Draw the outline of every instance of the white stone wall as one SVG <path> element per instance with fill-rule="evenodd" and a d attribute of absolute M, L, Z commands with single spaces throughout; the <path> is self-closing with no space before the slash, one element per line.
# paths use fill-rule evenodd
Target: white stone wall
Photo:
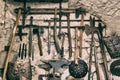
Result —
<path fill-rule="evenodd" d="M 120 25 L 119 27 L 120 23 L 120 1 L 118 0 L 69 0 L 69 7 L 72 8 L 77 8 L 81 7 L 86 9 L 88 10 L 90 14 L 94 15 L 100 18 L 106 23 L 107 27 L 111 29 L 111 31 L 114 31 L 118 33 L 119 35 L 120 33 L 119 29 L 120 31 Z"/>
<path fill-rule="evenodd" d="M 76 8 L 81 7 L 85 8 L 91 13 L 86 15 L 85 19 L 89 19 L 89 18 L 90 14 L 95 15 L 96 16 L 100 18 L 107 24 L 108 28 L 107 32 L 108 30 L 109 32 L 109 28 L 118 32 L 119 28 L 117 24 L 120 24 L 119 22 L 120 18 L 118 16 L 118 11 L 113 14 L 115 15 L 112 15 L 111 8 L 113 5 L 112 3 L 110 8 L 109 6 L 110 2 L 103 0 L 105 1 L 85 0 L 80 0 L 78 3 L 77 1 L 79 0 L 74 0 L 75 1 L 70 0 L 69 6 L 70 8 L 72 7 Z M 7 1 L 6 8 L 5 7 L 5 3 L 1 0 L 0 1 L 0 35 L 0 51 L 2 52 L 4 50 L 4 46 L 8 44 L 10 39 L 10 34 L 14 24 L 16 15 L 13 10 L 18 7 L 21 7 L 22 5 L 22 3 L 13 2 L 13 0 L 11 0 Z M 46 40 L 48 36 L 47 35 L 47 31 L 46 29 L 43 35 L 42 35 L 43 47 L 44 55 L 40 57 L 37 43 L 37 38 L 36 36 L 32 37 L 34 38 L 33 41 L 35 49 L 35 59 L 36 60 L 32 61 L 32 65 L 34 65 L 36 69 L 37 75 L 36 73 L 33 77 L 33 80 L 37 80 L 40 73 L 45 73 L 45 71 L 44 70 L 39 68 L 38 66 L 40 63 L 40 59 L 45 60 L 52 59 L 53 55 L 52 53 L 58 54 L 55 52 L 54 45 L 52 45 L 52 50 L 51 55 L 48 55 L 47 52 L 47 42 L 43 40 Z M 48 3 L 28 3 L 27 5 L 32 7 L 33 8 L 52 8 L 59 7 L 58 4 Z M 15 37 L 15 41 L 14 43 L 13 50 L 17 52 L 18 54 L 19 44 L 24 42 L 24 43 L 28 43 L 28 36 L 24 36 L 23 39 L 23 41 L 21 42 L 18 37 Z M 53 15 L 31 15 L 35 18 L 33 19 L 48 19 L 53 18 Z M 87 40 L 89 41 L 91 36 L 86 36 L 85 32 L 84 34 L 83 41 L 83 47 L 89 47 L 89 43 L 87 42 L 84 41 Z M 90 50 L 83 49 L 83 58 L 88 64 L 89 51 Z M 43 21 L 34 21 L 33 24 L 42 25 L 48 25 L 48 23 L 44 23 Z M 71 30 L 72 34 L 72 40 L 73 48 L 74 48 L 74 44 L 75 36 L 74 37 L 75 30 L 73 29 Z M 62 76 L 62 80 L 66 80 L 64 79 L 69 75 L 68 70 L 65 70 L 63 75 Z M 68 59 L 68 47 L 65 47 L 65 58 Z M 78 22 L 74 22 L 76 23 L 71 23 L 71 25 L 75 26 L 79 26 L 80 23 Z M 63 3 L 63 7 L 66 8 L 68 8 L 68 3 Z M 74 14 L 71 14 L 70 18 L 72 19 L 76 19 Z M 65 39 L 65 46 L 67 46 L 68 45 L 67 36 Z M 28 32 L 28 30 L 26 29 L 22 30 L 25 32 Z M 115 9 L 120 7 L 116 5 Z M 26 21 L 26 24 L 29 24 L 29 21 Z M 66 25 L 67 24 L 63 22 L 62 25 Z M 63 32 L 67 32 L 67 30 L 62 30 Z M 4 8 L 6 11 L 6 17 L 5 15 Z M 107 11 L 111 12 L 108 15 Z M 31 17 L 29 16 L 26 18 L 28 19 Z M 85 80 L 87 80 L 87 76 L 86 75 Z M 96 80 L 96 76 L 95 75 L 94 80 Z M 64 19 L 66 19 L 65 15 L 63 18 Z M 93 66 L 93 72 L 95 69 L 94 68 Z M 108 10 L 105 8 L 108 7 Z M 102 68 L 99 69 L 102 71 Z M 102 76 L 104 76 L 102 73 L 101 77 Z M 101 57 L 99 57 L 100 59 L 101 61 Z M 104 77 L 103 78 L 102 80 L 104 80 Z M 80 18 L 81 17 L 77 18 L 80 19 Z M 100 55 L 101 54 L 97 55 L 100 56 Z M 112 0 L 110 1 L 113 2 Z M 102 4 L 104 3 L 105 5 Z M 90 23 L 85 23 L 88 24 Z M 77 4 L 75 3 L 77 2 Z M 81 5 L 82 3 L 82 7 Z M 118 17 L 118 21 L 117 19 Z M 4 23 L 5 21 L 5 25 Z M 114 27 L 115 25 L 115 29 Z M 74 49 L 73 50 L 74 53 Z M 114 4 L 115 6 L 115 3 Z M 99 6 L 96 6 L 97 5 Z M 105 7 L 102 7 L 103 6 Z M 103 10 L 104 9 L 106 10 Z M 114 9 L 113 10 L 114 12 Z M 21 25 L 21 22 L 20 23 Z"/>

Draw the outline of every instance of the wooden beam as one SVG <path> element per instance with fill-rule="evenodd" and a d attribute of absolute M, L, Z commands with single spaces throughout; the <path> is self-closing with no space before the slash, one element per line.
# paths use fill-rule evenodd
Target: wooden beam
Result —
<path fill-rule="evenodd" d="M 28 14 L 30 15 L 31 14 L 54 14 L 55 10 L 54 8 L 32 8 L 28 7 L 30 8 L 26 9 Z M 60 9 L 57 9 L 57 14 L 60 14 L 60 11 L 64 16 L 66 13 L 75 13 L 76 11 L 76 9 L 63 8 L 62 10 L 61 8 L 61 12 Z M 88 12 L 84 9 L 79 9 L 80 11 L 80 15 L 81 13 L 85 13 Z M 15 11 L 15 13 L 17 13 L 19 8 L 16 8 Z M 24 10 L 22 7 L 22 15 Z"/>

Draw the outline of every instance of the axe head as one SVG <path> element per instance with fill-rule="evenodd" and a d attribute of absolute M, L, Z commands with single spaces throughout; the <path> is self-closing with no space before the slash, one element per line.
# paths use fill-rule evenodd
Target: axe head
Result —
<path fill-rule="evenodd" d="M 98 32 L 99 29 L 96 27 L 92 27 L 86 24 L 85 27 L 85 32 L 87 36 L 93 32 Z"/>

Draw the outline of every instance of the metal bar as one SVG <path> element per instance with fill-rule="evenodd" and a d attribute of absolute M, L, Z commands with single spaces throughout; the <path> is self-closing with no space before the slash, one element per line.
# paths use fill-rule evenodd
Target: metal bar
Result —
<path fill-rule="evenodd" d="M 32 25 L 32 28 L 50 28 L 47 26 L 42 26 L 36 25 Z M 85 29 L 85 26 L 68 26 L 71 28 L 79 27 L 77 28 L 79 29 Z M 30 28 L 30 25 L 26 25 L 26 26 L 19 25 L 18 27 L 26 28 Z M 62 26 L 62 28 L 67 28 L 69 27 L 67 26 Z M 54 28 L 54 26 L 51 26 L 51 28 Z M 59 26 L 56 26 L 56 28 L 59 28 Z"/>
<path fill-rule="evenodd" d="M 61 39 L 61 35 L 60 37 L 61 31 L 61 23 L 62 15 L 61 11 L 62 7 L 62 0 L 60 0 L 59 5 L 60 12 L 59 17 L 59 30 L 58 35 L 59 39 Z"/>
<path fill-rule="evenodd" d="M 50 28 L 47 26 L 42 26 L 36 25 L 32 25 L 32 27 L 33 29 L 38 28 Z M 86 26 L 69 26 L 70 28 L 71 28 L 75 29 L 73 28 L 78 27 L 78 29 L 83 29 L 84 31 L 85 27 Z M 18 27 L 26 28 L 30 28 L 31 25 L 27 25 L 25 26 L 19 25 Z M 63 26 L 61 27 L 63 28 L 67 28 L 69 27 L 68 26 Z M 51 26 L 51 28 L 54 28 L 54 26 Z M 56 26 L 56 28 L 59 28 L 59 26 Z M 95 29 L 98 29 L 98 27 L 95 27 Z M 106 28 L 104 25 L 103 28 Z M 91 28 L 91 27 L 90 26 L 90 28 Z"/>
<path fill-rule="evenodd" d="M 54 20 L 50 20 L 38 19 L 33 19 L 33 21 L 39 21 L 50 22 L 54 22 Z M 66 18 L 65 20 L 63 19 L 61 20 L 56 20 L 56 22 L 62 21 L 60 22 L 67 22 Z M 70 22 L 80 22 L 82 20 L 72 20 L 71 18 Z M 102 22 L 102 20 L 95 20 L 95 22 Z M 91 20 L 84 20 L 84 22 L 89 22 Z M 29 21 L 29 19 L 26 19 L 26 21 Z M 22 19 L 19 20 L 22 21 Z"/>
<path fill-rule="evenodd" d="M 29 49 L 28 54 L 30 58 L 32 54 L 32 43 L 33 31 L 32 27 L 33 21 L 33 17 L 31 15 L 30 20 L 30 25 L 32 26 L 29 26 Z"/>

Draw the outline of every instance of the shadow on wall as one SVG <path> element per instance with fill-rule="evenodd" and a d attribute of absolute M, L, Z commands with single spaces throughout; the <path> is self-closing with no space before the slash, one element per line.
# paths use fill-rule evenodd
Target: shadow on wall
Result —
<path fill-rule="evenodd" d="M 58 3 L 62 1 L 63 2 L 68 2 L 68 0 L 26 0 L 28 2 L 49 2 L 54 3 Z M 25 0 L 7 0 L 7 2 L 13 3 L 14 2 L 24 2 Z"/>

